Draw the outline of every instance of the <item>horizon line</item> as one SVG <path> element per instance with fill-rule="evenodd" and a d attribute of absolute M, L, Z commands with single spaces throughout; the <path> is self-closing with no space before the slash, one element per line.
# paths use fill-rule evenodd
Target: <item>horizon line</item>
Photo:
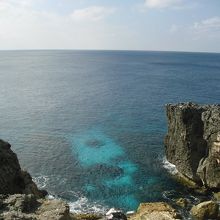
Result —
<path fill-rule="evenodd" d="M 62 48 L 50 49 L 38 49 L 34 48 L 32 49 L 0 49 L 1 53 L 3 51 L 97 51 L 97 52 L 101 51 L 112 52 L 110 51 L 121 52 L 154 52 L 177 53 L 203 53 L 216 54 L 220 54 L 220 52 L 212 51 L 194 51 L 176 50 L 150 50 L 132 49 L 71 49 Z"/>

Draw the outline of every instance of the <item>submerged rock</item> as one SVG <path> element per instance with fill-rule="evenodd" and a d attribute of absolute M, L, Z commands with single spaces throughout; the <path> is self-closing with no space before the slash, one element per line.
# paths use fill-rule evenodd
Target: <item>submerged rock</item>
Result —
<path fill-rule="evenodd" d="M 165 148 L 167 160 L 176 166 L 177 170 L 181 173 L 181 175 L 198 184 L 195 185 L 203 185 L 208 188 L 213 188 L 220 189 L 220 105 L 199 105 L 191 103 L 181 103 L 179 104 L 168 104 L 166 107 L 168 122 L 168 132 L 165 138 Z"/>
<path fill-rule="evenodd" d="M 139 207 L 138 208 L 137 213 L 129 217 L 129 220 L 172 220 L 181 219 L 181 218 L 177 212 L 176 210 L 166 203 L 162 202 L 158 202 L 154 203 L 141 203 Z"/>
<path fill-rule="evenodd" d="M 219 218 L 218 217 L 218 214 L 219 208 L 218 204 L 212 201 L 206 201 L 192 207 L 191 212 L 192 216 L 197 220 L 215 219 Z"/>
<path fill-rule="evenodd" d="M 98 148 L 99 148 L 105 145 L 105 142 L 101 140 L 96 139 L 93 139 L 86 141 L 86 145 L 91 147 Z"/>

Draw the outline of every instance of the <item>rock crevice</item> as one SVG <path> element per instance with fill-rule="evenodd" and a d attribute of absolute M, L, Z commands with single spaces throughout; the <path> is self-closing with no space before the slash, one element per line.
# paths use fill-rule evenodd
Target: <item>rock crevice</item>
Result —
<path fill-rule="evenodd" d="M 203 185 L 208 188 L 220 188 L 220 105 L 200 105 L 192 103 L 181 103 L 177 104 L 168 104 L 166 108 L 168 123 L 168 132 L 165 138 L 165 149 L 167 160 L 176 166 L 179 172 L 183 175 L 199 184 Z"/>

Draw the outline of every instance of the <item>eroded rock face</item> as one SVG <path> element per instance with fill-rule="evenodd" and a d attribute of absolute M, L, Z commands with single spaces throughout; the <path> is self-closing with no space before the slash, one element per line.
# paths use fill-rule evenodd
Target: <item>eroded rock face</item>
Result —
<path fill-rule="evenodd" d="M 207 143 L 207 150 L 208 152 L 207 157 L 203 158 L 200 162 L 200 164 L 198 168 L 198 174 L 202 180 L 204 185 L 208 186 L 212 188 L 219 188 L 220 190 L 220 106 L 213 106 L 209 108 L 202 114 L 202 118 L 204 125 L 204 132 L 203 136 L 205 140 Z"/>
<path fill-rule="evenodd" d="M 169 162 L 173 163 L 181 174 L 194 181 L 200 183 L 209 188 L 220 188 L 220 105 L 199 105 L 191 103 L 180 103 L 178 104 L 168 104 L 166 107 L 168 122 L 168 132 L 165 138 L 165 142 L 166 156 Z"/>
<path fill-rule="evenodd" d="M 206 142 L 203 138 L 203 130 L 202 113 L 205 111 L 206 107 L 202 107 L 195 104 L 190 103 L 184 104 L 181 103 L 176 105 L 172 105 L 170 104 L 166 106 L 168 123 L 168 132 L 165 141 L 166 156 L 169 162 L 175 164 L 179 172 L 194 180 L 198 180 L 197 174 L 197 169 L 201 158 L 205 157 L 207 150 L 207 146 Z"/>
<path fill-rule="evenodd" d="M 36 184 L 32 181 L 30 174 L 25 171 L 22 171 L 16 155 L 11 149 L 11 145 L 8 143 L 2 140 L 0 140 L 0 194 L 11 194 L 20 193 L 29 194 L 33 194 L 39 198 L 44 196 L 45 194 L 37 188 Z"/>

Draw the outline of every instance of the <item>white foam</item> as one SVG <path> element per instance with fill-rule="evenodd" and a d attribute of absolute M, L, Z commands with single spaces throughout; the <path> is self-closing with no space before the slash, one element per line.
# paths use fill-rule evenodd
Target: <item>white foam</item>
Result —
<path fill-rule="evenodd" d="M 108 207 L 105 207 L 95 202 L 90 202 L 86 197 L 82 196 L 78 199 L 78 200 L 74 202 L 70 202 L 68 203 L 70 207 L 70 212 L 73 213 L 77 214 L 84 213 L 94 213 L 105 214 L 108 209 Z"/>
<path fill-rule="evenodd" d="M 164 157 L 162 163 L 164 168 L 168 170 L 168 172 L 172 174 L 173 175 L 177 174 L 178 172 L 178 171 L 175 165 L 171 163 Z"/>
<path fill-rule="evenodd" d="M 78 198 L 76 201 L 72 202 L 67 201 L 70 207 L 70 212 L 75 214 L 88 213 L 94 213 L 105 214 L 109 208 L 99 204 L 98 203 L 89 201 L 88 199 L 79 192 L 69 191 L 73 196 L 73 197 Z M 43 189 L 45 189 L 50 183 L 51 177 L 44 175 L 39 176 L 33 177 L 33 181 L 37 184 L 38 188 Z M 58 197 L 50 194 L 47 197 L 47 199 L 53 200 L 54 199 L 62 199 Z M 53 180 L 54 178 L 54 177 L 52 178 Z"/>
<path fill-rule="evenodd" d="M 47 185 L 49 181 L 49 177 L 44 175 L 40 175 L 42 176 L 33 177 L 33 181 L 35 182 L 38 187 L 38 188 L 42 189 L 46 188 Z"/>
<path fill-rule="evenodd" d="M 52 200 L 56 198 L 52 195 L 48 195 L 47 198 L 47 199 Z"/>
<path fill-rule="evenodd" d="M 128 211 L 127 210 L 126 215 L 131 215 L 135 214 L 135 211 Z"/>

